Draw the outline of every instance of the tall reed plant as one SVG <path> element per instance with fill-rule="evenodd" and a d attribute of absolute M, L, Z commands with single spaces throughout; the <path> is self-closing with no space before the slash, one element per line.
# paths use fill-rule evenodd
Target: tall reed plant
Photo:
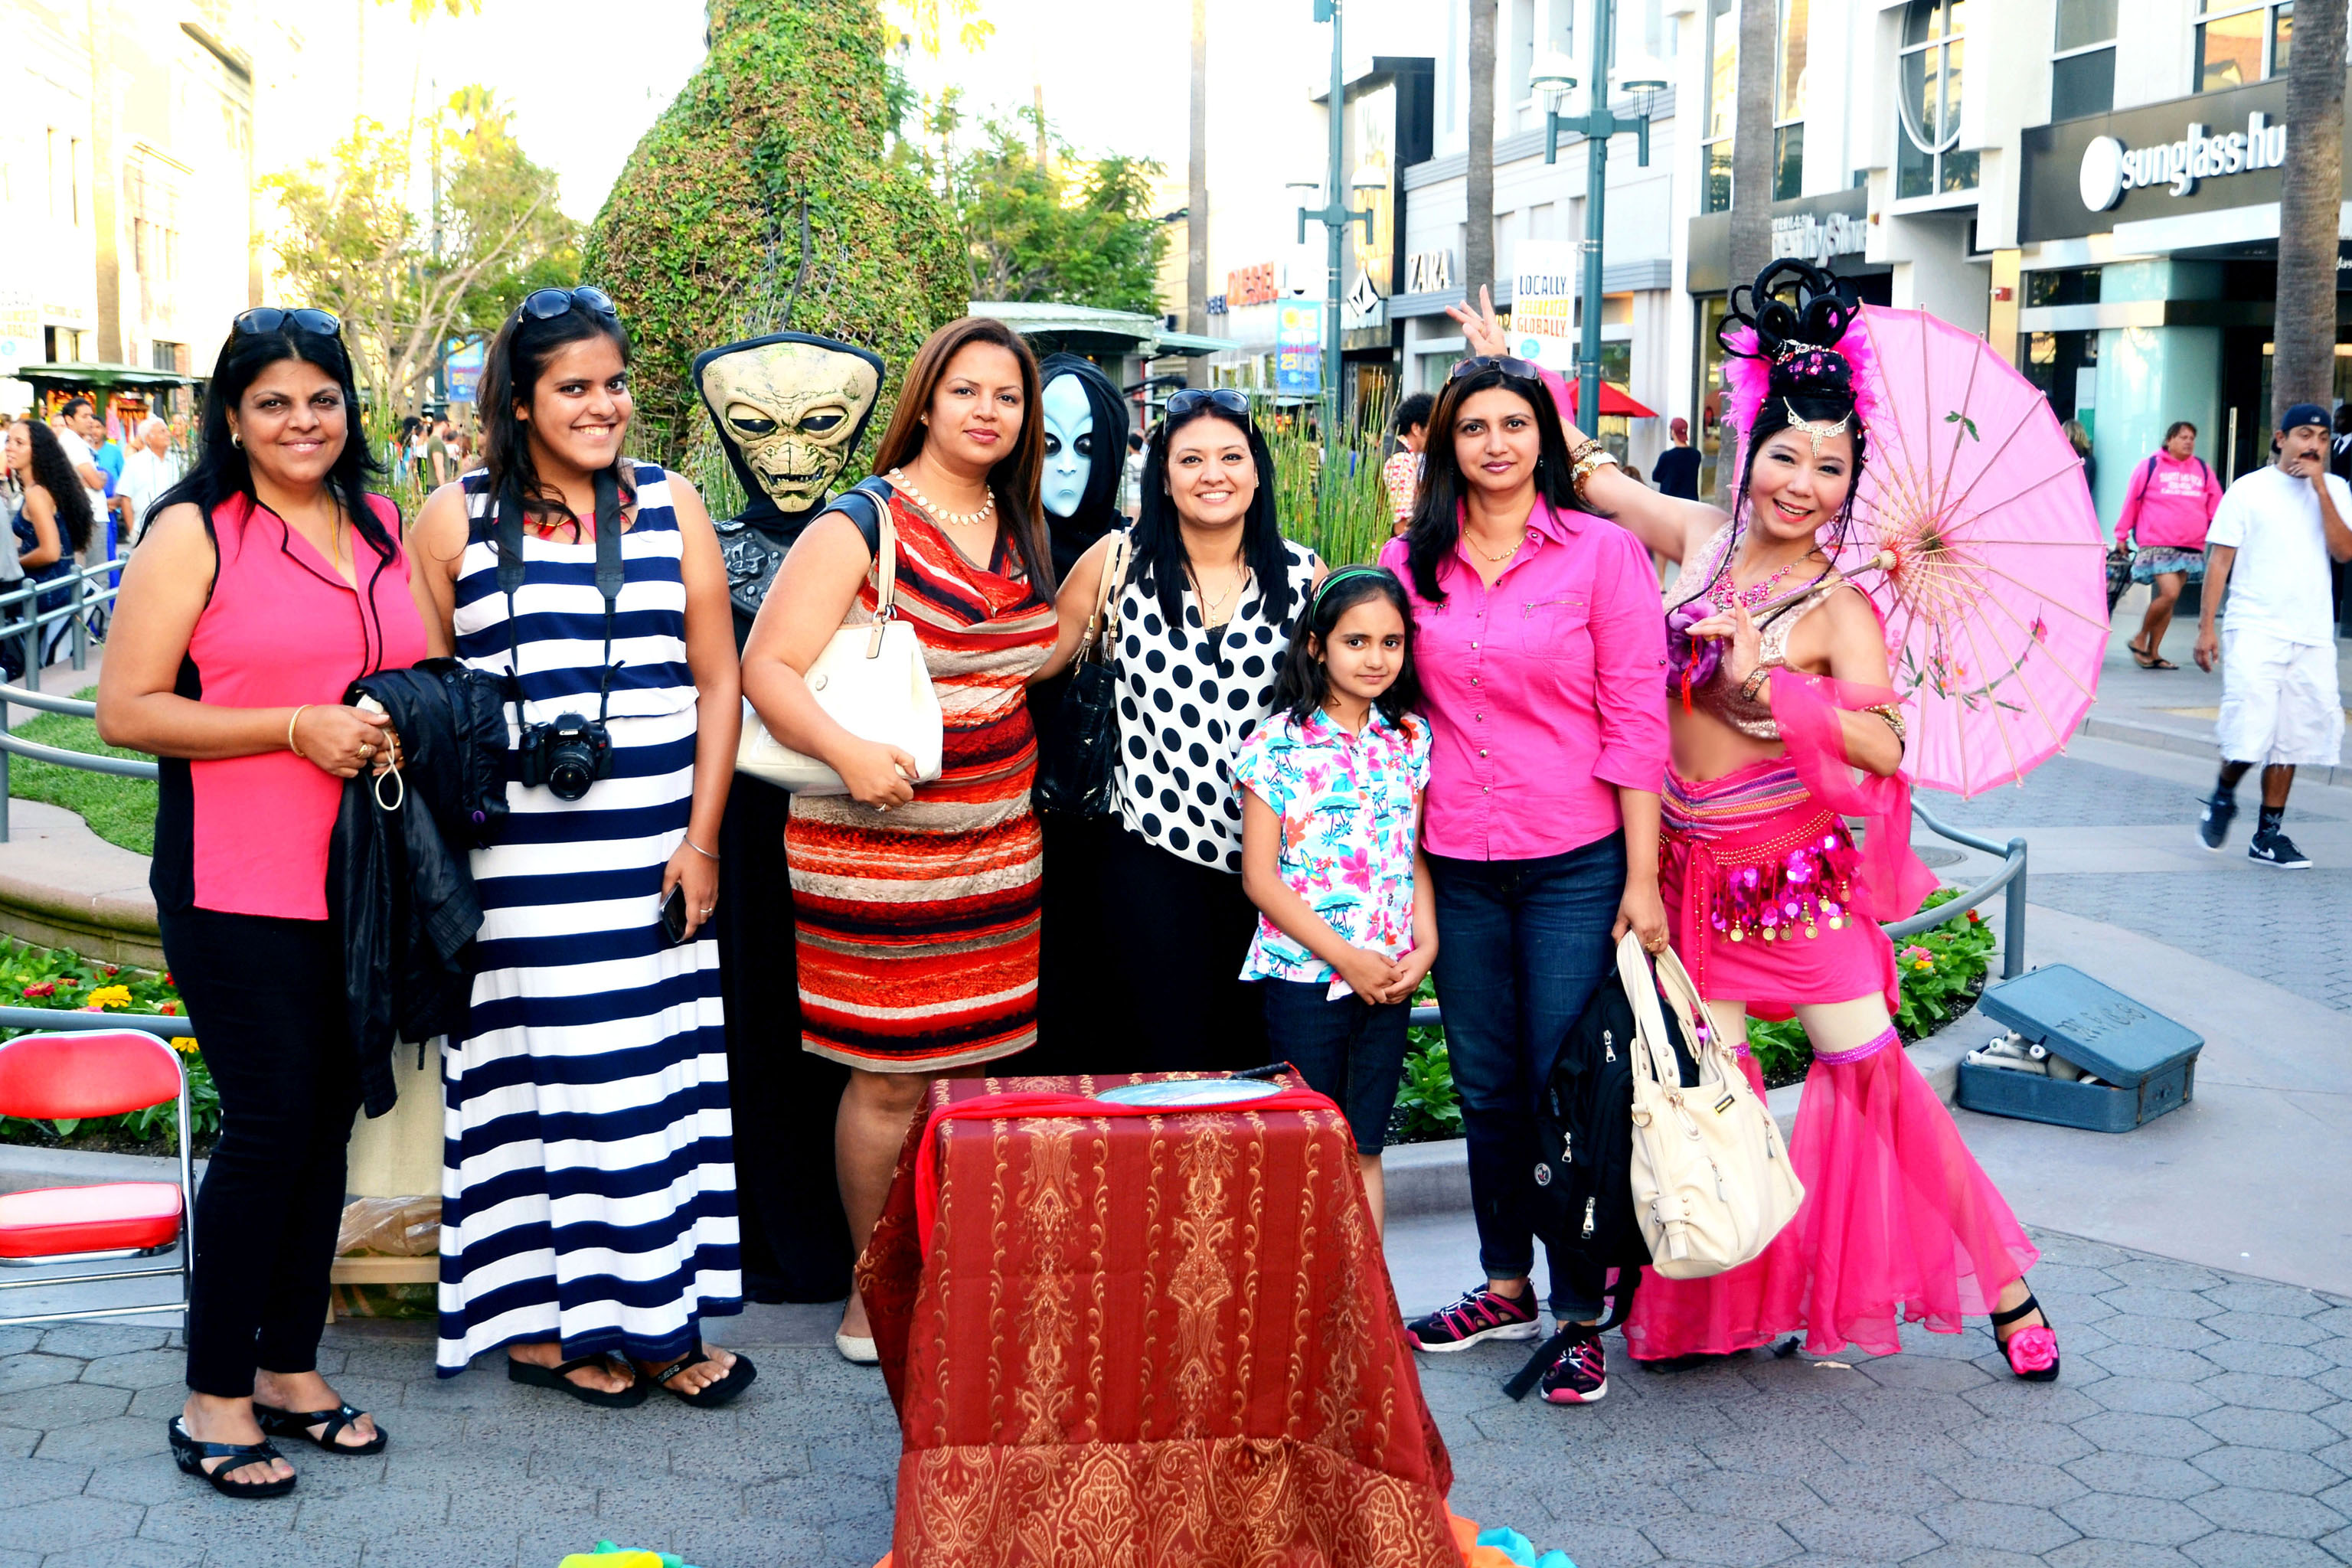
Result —
<path fill-rule="evenodd" d="M 1285 535 L 1311 548 L 1329 567 L 1371 562 L 1392 534 L 1392 515 L 1381 471 L 1388 452 L 1393 397 L 1385 395 L 1360 399 L 1358 407 L 1343 417 L 1336 463 L 1327 467 L 1318 428 L 1298 411 L 1262 420 L 1275 466 L 1279 515 Z"/>

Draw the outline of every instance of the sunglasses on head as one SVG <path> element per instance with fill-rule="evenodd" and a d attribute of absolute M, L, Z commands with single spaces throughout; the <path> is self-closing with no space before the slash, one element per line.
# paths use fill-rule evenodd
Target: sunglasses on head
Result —
<path fill-rule="evenodd" d="M 1449 374 L 1449 381 L 1491 370 L 1513 376 L 1532 380 L 1541 380 L 1542 368 L 1532 362 L 1510 356 L 1481 355 L 1463 360 L 1454 366 Z"/>
<path fill-rule="evenodd" d="M 294 308 L 261 307 L 246 310 L 234 318 L 234 331 L 239 335 L 264 334 L 291 328 L 324 336 L 339 336 L 341 329 L 340 320 L 331 312 L 314 308 Z"/>
<path fill-rule="evenodd" d="M 577 307 L 605 316 L 617 318 L 617 306 L 604 291 L 593 286 L 581 286 L 571 289 L 550 288 L 535 290 L 525 298 L 519 308 L 519 315 L 536 321 L 547 321 L 562 316 Z"/>
<path fill-rule="evenodd" d="M 1172 417 L 1185 416 L 1204 405 L 1225 412 L 1247 416 L 1250 410 L 1249 399 L 1244 393 L 1229 388 L 1186 389 L 1171 396 L 1165 406 L 1166 415 Z"/>

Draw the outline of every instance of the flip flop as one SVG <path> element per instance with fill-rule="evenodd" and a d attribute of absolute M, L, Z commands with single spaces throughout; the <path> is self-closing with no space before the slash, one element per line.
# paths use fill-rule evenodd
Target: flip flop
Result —
<path fill-rule="evenodd" d="M 716 1408 L 731 1402 L 753 1384 L 758 1371 L 748 1356 L 737 1352 L 734 1363 L 723 1378 L 690 1394 L 670 1387 L 670 1381 L 689 1368 L 706 1363 L 714 1364 L 713 1359 L 698 1349 L 650 1375 L 653 1383 L 660 1385 L 685 1403 L 698 1408 Z"/>
<path fill-rule="evenodd" d="M 644 1403 L 651 1394 L 646 1380 L 620 1358 L 595 1354 L 569 1360 L 551 1369 L 507 1357 L 509 1382 L 560 1391 L 586 1404 L 604 1407 L 632 1408 Z M 616 1394 L 590 1388 L 572 1381 L 567 1373 L 593 1365 L 613 1366 L 616 1363 L 630 1371 L 634 1380 L 628 1388 Z"/>
<path fill-rule="evenodd" d="M 357 1446 L 341 1445 L 337 1440 L 341 1431 L 357 1421 L 364 1414 L 345 1402 L 337 1409 L 302 1413 L 283 1410 L 256 1400 L 252 1407 L 256 1417 L 265 1433 L 272 1436 L 307 1440 L 326 1452 L 352 1457 L 363 1457 L 382 1452 L 388 1443 L 388 1434 L 380 1427 L 373 1439 Z M 309 1428 L 323 1425 L 324 1431 L 314 1436 Z"/>

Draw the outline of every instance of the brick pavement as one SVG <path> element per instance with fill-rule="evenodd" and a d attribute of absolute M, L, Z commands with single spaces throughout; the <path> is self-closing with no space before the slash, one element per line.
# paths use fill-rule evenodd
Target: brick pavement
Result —
<path fill-rule="evenodd" d="M 1565 1548 L 1583 1568 L 1646 1563 L 1836 1565 L 1903 1562 L 1937 1568 L 2000 1568 L 2039 1561 L 2064 1568 L 2287 1568 L 2352 1562 L 2352 1302 L 2046 1233 L 2035 1283 L 2060 1326 L 2067 1371 L 2054 1386 L 2013 1382 L 1979 1323 L 1960 1338 L 1908 1334 L 1912 1354 L 1846 1364 L 1759 1355 L 1677 1376 L 1643 1374 L 1616 1354 L 1610 1397 L 1588 1411 L 1508 1403 L 1497 1387 L 1526 1346 L 1494 1346 L 1423 1362 L 1424 1386 L 1454 1457 L 1456 1510 Z M 234 1503 L 178 1475 L 161 1448 L 162 1425 L 182 1402 L 181 1362 L 165 1331 L 91 1323 L 0 1331 L 0 1568 L 316 1564 L 325 1568 L 544 1568 L 601 1537 L 680 1552 L 701 1568 L 867 1568 L 886 1549 L 897 1434 L 877 1375 L 846 1367 L 825 1343 L 825 1311 L 759 1309 L 729 1338 L 758 1356 L 762 1380 L 735 1410 L 698 1413 L 659 1397 L 635 1412 L 601 1411 L 508 1384 L 487 1361 L 459 1380 L 436 1380 L 418 1328 L 338 1324 L 323 1363 L 348 1396 L 380 1412 L 394 1443 L 383 1457 L 342 1461 L 300 1448 L 301 1488 L 283 1502 Z"/>

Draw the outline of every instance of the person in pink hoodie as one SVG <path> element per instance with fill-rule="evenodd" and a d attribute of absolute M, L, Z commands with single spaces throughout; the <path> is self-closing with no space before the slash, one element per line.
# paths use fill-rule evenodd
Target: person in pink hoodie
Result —
<path fill-rule="evenodd" d="M 2195 456 L 2196 426 L 2183 420 L 2169 426 L 2163 446 L 2134 470 L 2115 533 L 2118 546 L 2130 538 L 2136 548 L 2130 576 L 2135 583 L 2151 584 L 2151 598 L 2138 636 L 2127 645 L 2136 662 L 2144 669 L 2170 670 L 2179 668 L 2160 656 L 2160 647 L 2185 583 L 2203 581 L 2206 531 L 2224 493 L 2210 467 Z"/>

